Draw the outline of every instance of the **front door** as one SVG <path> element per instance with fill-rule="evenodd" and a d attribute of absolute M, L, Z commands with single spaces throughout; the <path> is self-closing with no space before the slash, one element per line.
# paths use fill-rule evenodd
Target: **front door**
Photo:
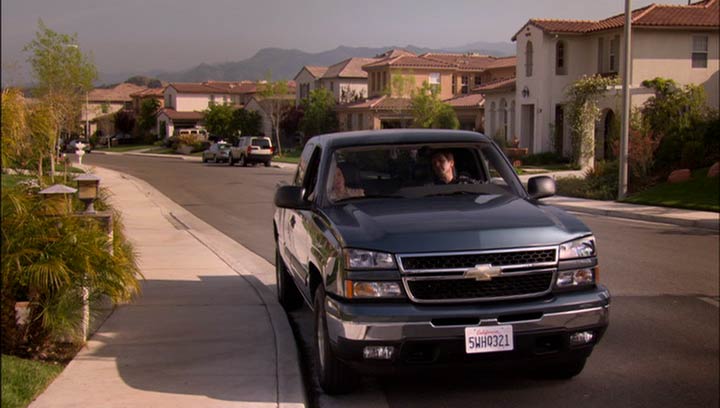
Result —
<path fill-rule="evenodd" d="M 521 105 L 521 132 L 520 147 L 528 148 L 530 154 L 534 153 L 534 128 L 535 116 L 534 118 L 535 109 L 534 104 Z"/>

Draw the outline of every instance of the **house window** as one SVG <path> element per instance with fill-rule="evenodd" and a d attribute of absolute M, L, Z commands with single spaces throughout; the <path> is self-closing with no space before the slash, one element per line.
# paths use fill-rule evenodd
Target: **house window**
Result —
<path fill-rule="evenodd" d="M 358 116 L 358 130 L 362 130 L 364 127 L 364 117 L 363 113 L 359 113 Z"/>
<path fill-rule="evenodd" d="M 530 77 L 532 76 L 533 66 L 533 49 L 532 42 L 528 41 L 526 45 L 525 55 L 525 59 L 526 77 Z"/>
<path fill-rule="evenodd" d="M 332 80 L 330 83 L 330 91 L 333 92 L 334 92 L 334 83 Z"/>
<path fill-rule="evenodd" d="M 614 73 L 618 71 L 618 65 L 619 43 L 619 36 L 615 36 L 610 42 L 609 59 L 609 71 Z"/>
<path fill-rule="evenodd" d="M 212 104 L 210 105 L 215 104 L 215 95 L 212 95 L 212 93 L 209 97 L 209 103 Z"/>
<path fill-rule="evenodd" d="M 482 84 L 482 76 L 480 74 L 476 74 L 474 79 L 475 83 L 474 81 L 475 86 L 478 86 Z"/>
<path fill-rule="evenodd" d="M 382 84 L 381 89 L 384 90 L 387 88 L 387 78 L 388 74 L 387 71 L 383 71 L 385 72 L 382 72 Z"/>
<path fill-rule="evenodd" d="M 566 45 L 564 41 L 558 41 L 556 44 L 556 75 L 566 75 L 567 72 L 566 67 Z"/>
<path fill-rule="evenodd" d="M 599 73 L 603 73 L 604 71 L 604 38 L 600 37 L 599 39 L 598 37 L 598 43 L 597 64 L 597 72 Z"/>
<path fill-rule="evenodd" d="M 461 77 L 461 90 L 460 88 L 461 94 L 465 94 L 469 93 L 469 76 L 465 75 Z"/>
<path fill-rule="evenodd" d="M 452 83 L 452 94 L 456 94 L 457 92 L 457 79 L 455 74 L 453 74 L 452 77 L 451 81 Z"/>
<path fill-rule="evenodd" d="M 692 68 L 707 68 L 708 52 L 708 36 L 693 36 Z"/>

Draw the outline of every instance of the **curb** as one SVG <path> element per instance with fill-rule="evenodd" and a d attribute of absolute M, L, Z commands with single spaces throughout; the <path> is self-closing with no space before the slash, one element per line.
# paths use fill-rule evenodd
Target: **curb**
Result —
<path fill-rule="evenodd" d="M 278 386 L 278 407 L 285 408 L 307 407 L 306 392 L 299 366 L 299 356 L 293 333 L 284 310 L 278 302 L 274 292 L 267 286 L 275 282 L 274 266 L 180 206 L 171 200 L 146 182 L 135 177 L 99 166 L 95 166 L 105 171 L 115 173 L 120 177 L 128 180 L 164 212 L 188 228 L 186 231 L 212 252 L 241 277 L 247 281 L 256 292 L 265 306 L 274 334 L 276 345 L 276 367 Z M 231 256 L 228 252 L 239 253 L 246 256 L 241 258 Z"/>
<path fill-rule="evenodd" d="M 717 233 L 720 228 L 720 219 L 716 219 L 692 220 L 666 216 L 650 214 L 634 213 L 629 211 L 595 208 L 590 208 L 582 206 L 578 206 L 547 202 L 546 204 L 571 211 L 620 218 L 637 220 L 662 223 L 686 227 L 692 227 L 713 230 Z"/>

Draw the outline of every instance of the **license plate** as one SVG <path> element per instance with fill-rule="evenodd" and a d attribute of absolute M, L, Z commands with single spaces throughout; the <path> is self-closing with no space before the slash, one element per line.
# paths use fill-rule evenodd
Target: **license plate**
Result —
<path fill-rule="evenodd" d="M 513 327 L 510 325 L 504 325 L 500 326 L 470 327 L 465 328 L 465 342 L 467 354 L 503 351 L 508 351 L 513 350 Z"/>

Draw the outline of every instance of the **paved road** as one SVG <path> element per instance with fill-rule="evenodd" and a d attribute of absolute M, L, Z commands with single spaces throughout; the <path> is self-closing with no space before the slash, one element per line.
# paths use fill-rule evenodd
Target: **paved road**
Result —
<path fill-rule="evenodd" d="M 438 376 L 427 375 L 398 378 L 366 379 L 362 388 L 349 397 L 333 398 L 318 393 L 313 399 L 321 406 L 457 407 L 481 405 L 488 406 L 531 406 L 545 407 L 568 406 L 689 406 L 706 407 L 719 406 L 719 324 L 718 235 L 709 231 L 581 214 L 580 218 L 592 228 L 598 240 L 601 264 L 601 280 L 609 286 L 614 296 L 611 311 L 611 324 L 602 344 L 595 351 L 582 375 L 569 382 L 537 380 L 518 374 L 477 371 Z M 168 196 L 245 246 L 272 262 L 273 246 L 271 229 L 272 197 L 276 182 L 291 179 L 290 171 L 274 168 L 233 168 L 167 159 L 152 159 L 139 157 L 89 155 L 84 159 L 87 164 L 98 164 L 143 178 Z M 312 332 L 309 312 L 305 309 L 291 315 L 291 320 L 299 333 L 298 340 L 308 359 L 308 345 Z"/>

